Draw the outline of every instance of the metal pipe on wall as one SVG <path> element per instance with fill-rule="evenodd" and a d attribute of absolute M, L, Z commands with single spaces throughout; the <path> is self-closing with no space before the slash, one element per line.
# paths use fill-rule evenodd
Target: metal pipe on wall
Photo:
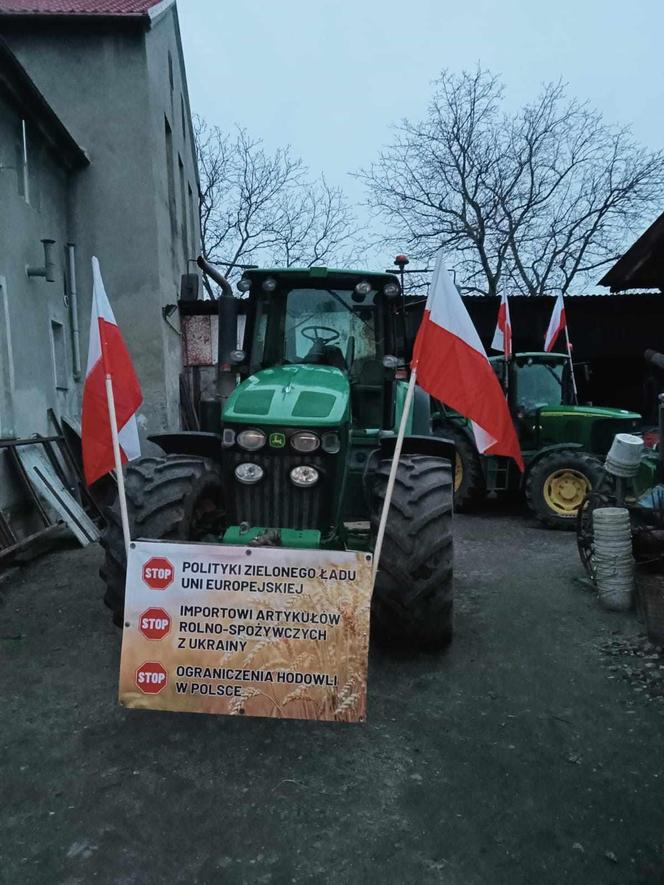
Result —
<path fill-rule="evenodd" d="M 81 372 L 80 331 L 78 313 L 78 300 L 76 280 L 75 245 L 69 242 L 66 247 L 67 253 L 68 285 L 68 289 L 72 336 L 73 375 L 75 380 L 80 380 Z"/>

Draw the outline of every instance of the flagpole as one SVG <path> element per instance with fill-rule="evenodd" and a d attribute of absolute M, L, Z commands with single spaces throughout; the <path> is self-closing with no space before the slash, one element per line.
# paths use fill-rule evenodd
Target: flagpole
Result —
<path fill-rule="evenodd" d="M 404 403 L 388 480 L 385 497 L 379 524 L 373 556 L 373 563 L 372 586 L 375 584 L 388 516 L 396 478 L 397 471 L 415 388 L 417 370 L 415 365 L 411 370 L 410 378 Z"/>
<path fill-rule="evenodd" d="M 578 404 L 578 395 L 575 377 L 575 375 L 572 354 L 572 350 L 568 330 L 567 317 L 565 317 L 565 335 L 571 374 L 574 397 L 575 404 Z"/>
<path fill-rule="evenodd" d="M 117 478 L 118 491 L 122 528 L 126 551 L 129 555 L 130 535 L 127 506 L 118 432 L 111 374 L 107 374 L 105 378 L 105 384 L 111 431 L 114 459 Z"/>
<path fill-rule="evenodd" d="M 505 303 L 505 327 L 503 335 L 504 368 L 505 376 L 505 393 L 506 399 L 509 405 L 509 389 L 510 385 L 509 368 L 509 361 L 511 357 L 512 344 L 511 323 L 511 317 L 509 317 L 509 308 L 507 302 L 507 295 L 504 283 L 503 286 L 503 295 Z M 510 329 L 508 342 L 507 337 L 508 317 L 510 321 L 509 324 Z"/>
<path fill-rule="evenodd" d="M 117 481 L 122 530 L 127 558 L 129 556 L 130 542 L 130 532 L 125 489 L 116 413 L 111 368 L 108 355 L 105 326 L 98 319 L 99 327 L 100 345 L 102 361 L 105 375 L 105 385 L 115 467 Z"/>

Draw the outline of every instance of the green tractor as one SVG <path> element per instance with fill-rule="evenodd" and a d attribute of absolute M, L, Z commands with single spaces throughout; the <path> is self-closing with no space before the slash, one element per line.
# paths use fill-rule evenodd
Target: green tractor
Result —
<path fill-rule="evenodd" d="M 312 267 L 308 269 L 247 269 L 238 284 L 240 295 L 236 298 L 223 275 L 201 258 L 199 264 L 225 291 L 219 302 L 219 357 L 213 395 L 202 398 L 198 410 L 199 430 L 150 437 L 165 454 L 130 462 L 125 473 L 132 537 L 240 545 L 265 545 L 301 548 L 373 550 L 407 386 L 408 364 L 413 342 L 407 332 L 401 287 L 393 275 Z M 433 434 L 430 396 L 417 387 L 396 480 L 372 604 L 373 630 L 385 640 L 420 648 L 442 648 L 451 640 L 453 619 L 452 462 L 455 456 L 454 444 Z M 126 563 L 117 501 L 103 537 L 105 598 L 117 624 L 122 624 Z M 243 330 L 240 349 L 236 330 Z"/>
<path fill-rule="evenodd" d="M 439 403 L 434 404 L 434 430 L 454 442 L 457 450 L 454 479 L 456 510 L 470 509 L 491 492 L 505 493 L 524 492 L 528 506 L 535 516 L 549 527 L 573 530 L 578 509 L 588 493 L 603 477 L 603 460 L 617 432 L 636 433 L 641 425 L 641 415 L 620 409 L 576 405 L 568 357 L 562 353 L 517 353 L 507 364 L 501 356 L 490 360 L 505 390 L 521 446 L 526 468 L 523 476 L 511 459 L 480 455 L 476 448 L 468 421 Z"/>

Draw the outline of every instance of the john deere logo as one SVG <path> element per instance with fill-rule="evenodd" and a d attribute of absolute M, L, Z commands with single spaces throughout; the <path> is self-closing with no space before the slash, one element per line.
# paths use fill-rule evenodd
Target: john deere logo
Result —
<path fill-rule="evenodd" d="M 280 432 L 275 432 L 270 434 L 269 441 L 270 446 L 276 448 L 281 448 L 285 446 L 285 435 Z"/>

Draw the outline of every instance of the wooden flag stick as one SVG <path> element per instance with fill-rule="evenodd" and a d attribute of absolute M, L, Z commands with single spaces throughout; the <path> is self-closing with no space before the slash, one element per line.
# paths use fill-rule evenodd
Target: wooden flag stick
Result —
<path fill-rule="evenodd" d="M 107 373 L 105 377 L 105 383 L 115 466 L 116 471 L 122 528 L 126 552 L 129 556 L 130 533 L 126 497 L 117 423 L 111 373 Z"/>
<path fill-rule="evenodd" d="M 574 398 L 574 402 L 578 405 L 578 395 L 573 362 L 572 351 L 568 330 L 567 318 L 565 315 L 565 333 L 566 343 L 569 360 L 572 382 Z"/>
<path fill-rule="evenodd" d="M 381 514 L 373 557 L 373 567 L 372 586 L 375 584 L 388 516 L 396 478 L 397 471 L 407 424 L 414 394 L 417 370 L 416 366 L 412 368 L 400 422 L 388 480 L 385 498 Z"/>

